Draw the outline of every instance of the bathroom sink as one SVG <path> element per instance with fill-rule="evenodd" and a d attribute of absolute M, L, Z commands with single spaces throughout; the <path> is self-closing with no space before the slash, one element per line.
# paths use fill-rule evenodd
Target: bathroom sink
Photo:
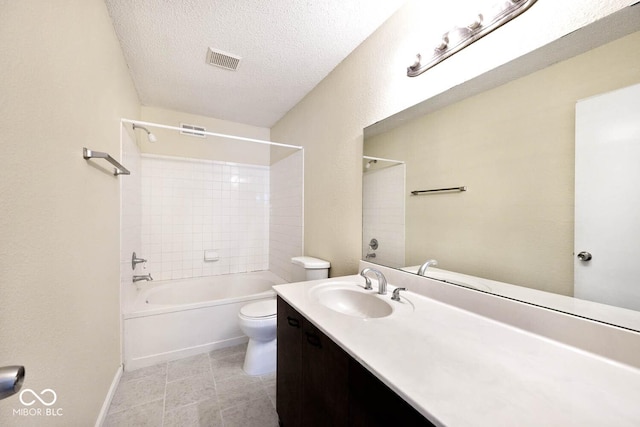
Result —
<path fill-rule="evenodd" d="M 390 305 L 381 299 L 376 297 L 372 294 L 366 294 L 357 290 L 337 289 L 332 290 L 327 290 L 319 293 L 318 297 L 319 303 L 335 311 L 355 317 L 366 318 L 377 318 L 389 316 L 393 311 Z"/>
<path fill-rule="evenodd" d="M 374 291 L 366 291 L 359 284 L 348 282 L 334 282 L 317 286 L 311 289 L 309 294 L 312 300 L 329 309 L 342 314 L 363 319 L 378 318 L 383 318 L 393 314 L 395 308 L 403 308 L 408 304 L 405 298 L 403 303 L 391 301 L 390 297 L 390 293 L 383 296 L 378 294 Z"/>

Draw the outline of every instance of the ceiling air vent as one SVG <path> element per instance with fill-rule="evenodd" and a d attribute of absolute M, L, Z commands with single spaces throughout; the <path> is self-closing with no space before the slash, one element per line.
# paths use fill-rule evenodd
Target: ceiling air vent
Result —
<path fill-rule="evenodd" d="M 207 131 L 204 127 L 187 124 L 181 123 L 180 125 L 181 129 L 180 134 L 198 137 L 202 138 L 206 138 L 206 136 L 203 132 Z"/>
<path fill-rule="evenodd" d="M 208 48 L 207 55 L 207 62 L 208 64 L 229 70 L 236 71 L 240 63 L 241 57 L 234 55 L 218 50 Z"/>

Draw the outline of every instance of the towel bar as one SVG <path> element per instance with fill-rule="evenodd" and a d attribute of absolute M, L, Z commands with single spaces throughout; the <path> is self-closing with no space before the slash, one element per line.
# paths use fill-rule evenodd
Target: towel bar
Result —
<path fill-rule="evenodd" d="M 115 167 L 114 176 L 122 175 L 130 175 L 130 171 L 128 170 L 122 165 L 107 153 L 100 152 L 91 150 L 83 146 L 83 158 L 89 160 L 87 159 L 96 158 L 105 159 Z"/>

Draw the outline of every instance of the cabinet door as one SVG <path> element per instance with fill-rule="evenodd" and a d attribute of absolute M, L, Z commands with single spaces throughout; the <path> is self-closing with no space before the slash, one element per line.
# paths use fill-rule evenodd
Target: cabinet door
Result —
<path fill-rule="evenodd" d="M 278 296 L 277 303 L 277 380 L 276 405 L 281 427 L 297 427 L 302 426 L 302 419 L 301 415 L 302 405 L 302 348 L 303 336 L 302 332 L 303 318 L 299 313 Z"/>
<path fill-rule="evenodd" d="M 348 425 L 348 382 L 349 356 L 311 323 L 306 321 L 303 326 L 303 376 L 304 392 L 302 396 L 302 418 L 304 427 L 325 426 L 339 427 Z"/>
<path fill-rule="evenodd" d="M 419 426 L 430 427 L 434 425 L 430 422 L 354 359 L 349 360 L 349 426 L 354 427 L 378 427 L 399 426 L 408 427 Z"/>

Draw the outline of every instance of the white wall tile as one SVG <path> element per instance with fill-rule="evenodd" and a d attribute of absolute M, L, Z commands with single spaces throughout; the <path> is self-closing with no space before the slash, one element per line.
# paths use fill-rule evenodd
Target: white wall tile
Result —
<path fill-rule="evenodd" d="M 125 300 L 132 300 L 135 296 L 135 287 L 131 285 L 132 275 L 151 273 L 155 280 L 166 280 L 244 272 L 270 269 L 286 280 L 290 280 L 291 257 L 302 255 L 303 217 L 303 153 L 299 152 L 269 167 L 236 164 L 140 154 L 135 142 L 124 132 L 122 160 L 133 173 L 121 181 L 122 200 L 121 217 L 121 282 Z M 134 250 L 138 256 L 149 260 L 145 265 L 138 265 L 135 272 L 131 269 L 131 254 Z M 216 250 L 220 255 L 219 261 L 204 262 L 204 250 Z"/>
<path fill-rule="evenodd" d="M 268 269 L 268 262 L 265 256 L 256 261 L 250 261 L 245 249 L 256 242 L 261 246 L 268 246 L 269 236 L 268 220 L 269 216 L 269 206 L 263 194 L 269 192 L 269 168 L 261 166 L 243 165 L 220 162 L 142 155 L 141 201 L 142 239 L 142 251 L 149 260 L 148 268 L 154 277 L 170 279 L 243 272 Z M 217 250 L 220 255 L 219 261 L 204 261 L 205 249 Z"/>

